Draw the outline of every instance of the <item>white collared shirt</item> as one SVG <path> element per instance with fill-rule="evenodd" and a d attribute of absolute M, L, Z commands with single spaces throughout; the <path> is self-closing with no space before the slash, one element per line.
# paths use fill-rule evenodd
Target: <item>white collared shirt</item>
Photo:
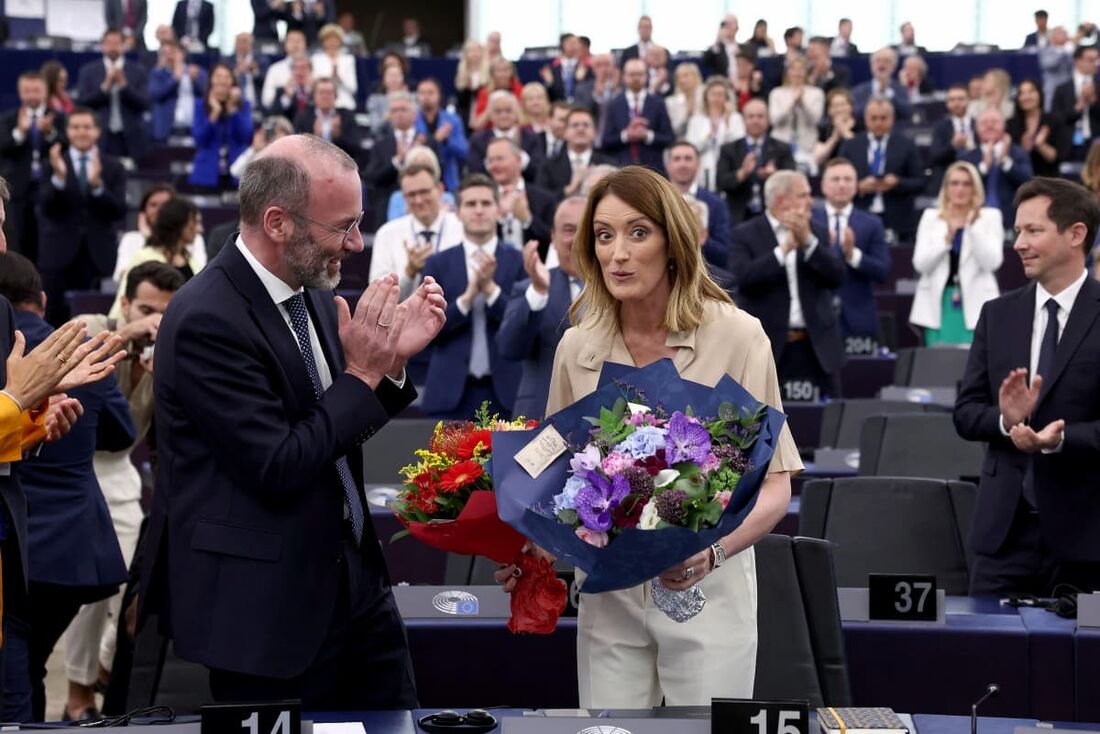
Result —
<path fill-rule="evenodd" d="M 264 267 L 243 242 L 243 238 L 239 235 L 235 243 L 263 285 L 265 290 L 276 305 L 296 343 L 301 347 L 285 301 L 297 294 L 305 292 L 303 288 L 293 289 L 277 276 Z M 327 390 L 333 382 L 331 370 L 320 343 L 317 329 L 307 309 L 310 345 L 316 364 L 322 390 Z"/>
<path fill-rule="evenodd" d="M 498 239 L 494 236 L 484 245 L 480 246 L 473 243 L 463 236 L 462 242 L 467 268 L 468 283 L 475 278 L 476 268 L 473 258 L 475 253 L 479 250 L 488 256 L 495 257 L 498 245 Z M 487 296 L 485 302 L 486 307 L 492 307 L 503 291 L 498 285 L 491 296 Z M 456 306 L 462 315 L 467 315 L 470 311 L 463 309 L 461 300 L 455 299 Z"/>
<path fill-rule="evenodd" d="M 950 117 L 955 133 L 962 133 L 966 135 L 967 139 L 966 150 L 973 149 L 975 145 L 972 120 L 969 114 L 965 114 L 961 117 L 953 116 Z"/>
<path fill-rule="evenodd" d="M 539 312 L 547 307 L 549 300 L 549 289 L 544 293 L 540 294 L 535 290 L 533 285 L 529 285 L 525 291 L 524 297 L 527 302 L 529 307 L 532 312 Z M 583 284 L 577 276 L 567 276 L 569 280 L 571 303 L 576 301 L 580 293 L 583 288 Z M 551 283 L 554 271 L 560 270 L 560 267 L 555 266 L 549 268 Z M 553 251 L 553 244 L 551 244 L 551 251 Z"/>
<path fill-rule="evenodd" d="M 644 104 L 647 97 L 647 92 L 644 88 L 642 91 L 636 93 L 629 90 L 625 91 L 626 98 L 631 115 L 633 116 L 636 110 L 638 115 L 642 115 L 644 111 Z"/>
<path fill-rule="evenodd" d="M 831 235 L 837 231 L 836 218 L 839 214 L 840 222 L 839 228 L 841 238 L 848 225 L 853 208 L 853 204 L 849 202 L 843 209 L 837 210 L 830 204 L 826 201 L 825 210 L 828 230 Z M 858 246 L 858 241 L 853 249 L 851 258 L 844 258 L 848 265 L 853 268 L 858 268 L 862 260 L 862 251 Z M 840 246 L 841 242 L 837 241 L 836 245 Z M 843 248 L 839 250 L 843 255 Z"/>
<path fill-rule="evenodd" d="M 118 59 L 113 62 L 106 56 L 103 56 L 102 59 L 105 69 L 108 74 L 115 68 L 122 69 L 124 68 L 125 57 L 120 55 Z"/>
<path fill-rule="evenodd" d="M 1072 73 L 1076 98 L 1081 97 L 1082 88 L 1087 84 L 1095 84 L 1095 78 L 1082 74 L 1075 68 Z M 1080 120 L 1078 124 L 1082 134 L 1086 141 L 1091 137 L 1092 131 L 1089 111 L 1087 108 L 1081 112 Z"/>
<path fill-rule="evenodd" d="M 788 328 L 795 329 L 804 329 L 806 325 L 800 299 L 798 285 L 797 263 L 798 247 L 784 254 L 782 244 L 790 234 L 789 230 L 774 217 L 771 212 L 767 210 L 766 217 L 774 233 L 778 244 L 773 251 L 779 263 L 786 271 L 790 300 L 790 307 Z M 803 247 L 805 260 L 809 258 L 819 244 L 816 237 L 812 237 L 811 241 Z"/>
<path fill-rule="evenodd" d="M 411 280 L 407 275 L 408 254 L 405 247 L 406 243 L 424 243 L 420 233 L 427 230 L 433 232 L 433 254 L 462 243 L 463 227 L 455 214 L 441 210 L 433 223 L 426 227 L 410 213 L 385 223 L 376 233 L 372 244 L 369 277 L 372 281 L 390 273 L 397 273 L 402 300 L 408 297 L 420 282 L 420 275 Z"/>
<path fill-rule="evenodd" d="M 566 148 L 567 155 L 572 169 L 574 172 L 579 168 L 585 168 L 590 165 L 592 154 L 592 148 L 589 148 L 582 152 L 578 153 Z"/>

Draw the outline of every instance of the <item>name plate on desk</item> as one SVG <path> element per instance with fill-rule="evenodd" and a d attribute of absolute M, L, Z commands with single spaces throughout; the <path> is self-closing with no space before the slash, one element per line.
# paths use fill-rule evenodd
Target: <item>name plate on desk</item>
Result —
<path fill-rule="evenodd" d="M 681 734 L 711 734 L 711 722 L 704 719 L 678 719 L 673 726 L 668 718 L 583 718 L 535 716 L 500 716 L 500 734 L 667 734 L 671 731 Z"/>
<path fill-rule="evenodd" d="M 956 399 L 956 390 L 948 387 L 932 387 L 924 388 L 920 387 L 888 386 L 881 389 L 879 395 L 880 399 L 887 400 L 900 401 L 953 407 Z"/>
<path fill-rule="evenodd" d="M 301 703 L 298 699 L 290 701 L 247 704 L 218 704 L 202 706 L 200 710 L 201 716 L 201 734 L 301 734 Z"/>
<path fill-rule="evenodd" d="M 401 586 L 392 588 L 399 611 L 404 619 L 444 619 L 477 618 L 506 619 L 511 616 L 511 597 L 498 586 Z"/>
<path fill-rule="evenodd" d="M 897 621 L 936 621 L 937 617 L 936 590 L 936 578 L 931 575 L 914 575 L 870 574 L 869 579 L 869 619 L 874 620 Z"/>
<path fill-rule="evenodd" d="M 1077 597 L 1077 627 L 1100 628 L 1100 593 L 1092 593 L 1090 594 L 1079 594 Z"/>
<path fill-rule="evenodd" d="M 808 703 L 804 701 L 763 701 L 717 698 L 712 700 L 712 734 L 808 734 Z"/>
<path fill-rule="evenodd" d="M 946 594 L 941 588 L 929 591 L 925 600 L 925 608 L 934 601 L 935 616 L 927 619 L 917 619 L 912 617 L 874 618 L 871 614 L 871 596 L 869 588 L 838 588 L 838 601 L 842 622 L 866 622 L 871 621 L 896 622 L 923 621 L 933 623 L 944 623 Z M 905 600 L 901 598 L 902 591 L 897 591 L 894 596 L 894 602 L 906 608 Z M 896 580 L 919 578 L 923 579 L 928 577 L 899 576 L 881 575 Z M 923 592 L 917 589 L 917 597 Z M 912 590 L 910 590 L 910 600 L 912 601 Z"/>

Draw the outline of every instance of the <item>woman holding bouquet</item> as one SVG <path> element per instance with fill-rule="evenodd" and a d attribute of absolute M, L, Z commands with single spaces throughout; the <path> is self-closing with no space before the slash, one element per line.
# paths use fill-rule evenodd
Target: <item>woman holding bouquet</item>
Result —
<path fill-rule="evenodd" d="M 777 373 L 768 339 L 758 320 L 737 308 L 724 290 L 711 280 L 697 245 L 695 218 L 680 194 L 661 176 L 642 167 L 628 167 L 603 179 L 592 190 L 573 245 L 574 261 L 586 287 L 570 312 L 575 325 L 565 333 L 557 349 L 547 410 L 548 416 L 596 390 L 599 376 L 605 362 L 643 367 L 664 358 L 672 360 L 682 378 L 711 386 L 728 374 L 756 398 L 781 410 Z M 619 591 L 581 595 L 578 631 L 579 698 L 582 708 L 638 708 L 665 705 L 706 705 L 715 697 L 752 697 L 757 653 L 757 585 L 753 544 L 772 530 L 787 510 L 791 493 L 790 474 L 803 468 L 788 427 L 784 426 L 755 506 L 739 528 L 705 550 L 664 571 L 660 584 L 678 592 L 699 584 L 708 599 L 702 611 L 685 622 L 675 622 L 655 606 L 649 583 Z M 509 591 L 515 584 L 511 565 L 496 575 Z"/>

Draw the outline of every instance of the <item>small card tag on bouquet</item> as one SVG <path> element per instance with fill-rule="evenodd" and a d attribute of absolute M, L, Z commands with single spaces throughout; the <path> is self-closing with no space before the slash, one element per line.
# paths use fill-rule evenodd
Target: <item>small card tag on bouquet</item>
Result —
<path fill-rule="evenodd" d="M 627 408 L 632 416 L 642 415 L 650 412 L 650 407 L 637 403 L 627 402 Z"/>
<path fill-rule="evenodd" d="M 532 478 L 537 478 L 551 463 L 568 450 L 568 445 L 553 425 L 547 425 L 534 439 L 515 455 L 516 460 Z"/>

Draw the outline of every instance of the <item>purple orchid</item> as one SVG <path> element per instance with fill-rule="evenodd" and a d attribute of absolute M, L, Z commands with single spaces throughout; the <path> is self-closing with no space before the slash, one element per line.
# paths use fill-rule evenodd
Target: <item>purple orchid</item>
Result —
<path fill-rule="evenodd" d="M 630 483 L 621 473 L 610 480 L 598 471 L 590 471 L 585 475 L 586 485 L 578 491 L 574 499 L 574 506 L 584 527 L 594 531 L 607 532 L 612 526 L 612 512 L 631 491 Z"/>
<path fill-rule="evenodd" d="M 697 464 L 703 464 L 707 459 L 712 446 L 710 433 L 706 428 L 681 412 L 677 411 L 672 416 L 669 422 L 666 443 L 667 460 L 670 465 L 683 462 L 691 462 Z"/>

